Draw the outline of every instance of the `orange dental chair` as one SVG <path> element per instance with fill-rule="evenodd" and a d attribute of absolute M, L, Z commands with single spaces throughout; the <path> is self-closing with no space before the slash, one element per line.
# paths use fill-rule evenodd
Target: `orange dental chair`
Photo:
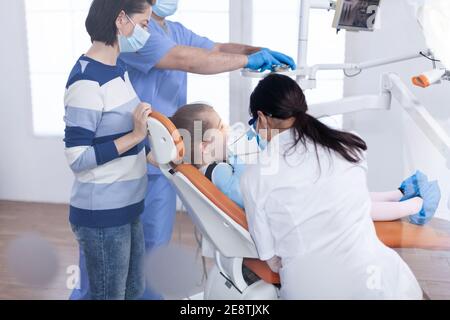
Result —
<path fill-rule="evenodd" d="M 157 112 L 153 112 L 148 120 L 149 136 L 154 159 L 165 176 L 170 180 L 186 208 L 191 219 L 204 238 L 212 245 L 215 251 L 215 265 L 208 278 L 203 298 L 215 300 L 270 300 L 279 298 L 278 291 L 280 283 L 279 275 L 272 272 L 268 265 L 264 262 L 259 260 L 257 250 L 248 230 L 248 225 L 244 211 L 226 196 L 201 173 L 198 169 L 191 165 L 182 163 L 185 151 L 185 147 L 181 136 L 177 129 L 169 119 Z M 396 221 L 376 223 L 378 237 L 388 246 L 394 248 L 416 248 L 441 250 L 450 249 L 450 237 L 440 234 L 431 227 L 419 227 L 406 222 Z"/>

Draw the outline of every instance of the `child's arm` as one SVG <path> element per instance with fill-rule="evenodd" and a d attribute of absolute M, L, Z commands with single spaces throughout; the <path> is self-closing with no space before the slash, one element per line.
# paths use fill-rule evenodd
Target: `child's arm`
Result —
<path fill-rule="evenodd" d="M 370 195 L 372 202 L 396 202 L 400 201 L 403 197 L 403 193 L 399 190 L 393 190 L 395 191 L 383 192 L 371 192 Z"/>
<path fill-rule="evenodd" d="M 208 179 L 216 186 L 228 197 L 242 208 L 244 208 L 243 198 L 242 197 L 240 185 L 240 179 L 245 170 L 245 164 L 236 156 L 230 156 L 228 159 L 228 163 L 216 163 L 212 164 L 206 169 L 205 174 Z"/>
<path fill-rule="evenodd" d="M 372 201 L 371 212 L 371 216 L 374 221 L 392 221 L 396 220 L 412 215 L 417 214 L 421 209 L 423 205 L 423 200 L 418 197 L 412 199 L 400 202 L 382 202 Z"/>
<path fill-rule="evenodd" d="M 211 175 L 211 181 L 227 196 L 242 208 L 244 208 L 243 200 L 240 188 L 240 178 L 244 170 L 235 171 L 231 165 L 227 163 L 218 163 L 214 168 Z"/>

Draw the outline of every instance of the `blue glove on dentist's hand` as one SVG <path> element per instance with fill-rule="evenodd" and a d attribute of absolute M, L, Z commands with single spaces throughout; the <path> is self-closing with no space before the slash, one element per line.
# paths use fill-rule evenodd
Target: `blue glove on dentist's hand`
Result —
<path fill-rule="evenodd" d="M 296 70 L 297 68 L 297 66 L 293 58 L 290 57 L 282 53 L 275 51 L 273 51 L 267 48 L 263 48 L 262 51 L 266 51 L 270 53 L 274 58 L 283 64 L 288 65 L 292 70 Z"/>
<path fill-rule="evenodd" d="M 255 53 L 249 56 L 248 57 L 248 63 L 246 67 L 246 68 L 263 72 L 267 70 L 272 70 L 274 66 L 278 66 L 282 65 L 282 63 L 272 56 L 269 51 L 265 50 L 261 50 L 261 51 Z"/>
<path fill-rule="evenodd" d="M 249 61 L 246 67 L 247 68 L 252 70 L 256 70 L 262 72 L 267 71 L 265 70 L 273 71 L 275 67 L 285 65 L 289 66 L 292 70 L 296 70 L 297 68 L 295 61 L 290 57 L 282 53 L 278 52 L 265 48 L 264 48 L 257 52 L 247 57 Z"/>

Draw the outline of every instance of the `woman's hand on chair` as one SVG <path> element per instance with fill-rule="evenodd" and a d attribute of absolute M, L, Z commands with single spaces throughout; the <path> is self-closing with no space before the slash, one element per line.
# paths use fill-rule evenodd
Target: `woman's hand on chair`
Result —
<path fill-rule="evenodd" d="M 144 141 L 148 134 L 148 127 L 147 123 L 149 116 L 152 112 L 152 109 L 150 105 L 146 103 L 140 103 L 133 112 L 134 130 L 130 133 L 119 138 L 114 141 L 115 143 L 118 154 L 121 155 L 127 152 L 137 145 Z"/>
<path fill-rule="evenodd" d="M 282 268 L 282 261 L 280 257 L 276 256 L 275 256 L 268 260 L 267 259 L 267 263 L 271 270 L 275 273 L 279 273 L 281 268 Z"/>
<path fill-rule="evenodd" d="M 133 133 L 139 141 L 140 141 L 144 140 L 148 133 L 147 121 L 148 121 L 149 116 L 152 112 L 152 107 L 147 103 L 140 103 L 136 108 L 133 113 L 134 124 L 134 128 Z"/>

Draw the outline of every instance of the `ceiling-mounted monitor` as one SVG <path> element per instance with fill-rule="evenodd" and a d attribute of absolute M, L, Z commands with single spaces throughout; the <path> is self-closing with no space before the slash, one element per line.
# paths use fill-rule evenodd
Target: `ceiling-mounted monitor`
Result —
<path fill-rule="evenodd" d="M 337 29 L 343 29 L 351 31 L 372 31 L 375 29 L 375 25 L 381 0 L 337 0 L 336 7 L 336 13 L 334 18 L 333 27 Z"/>

